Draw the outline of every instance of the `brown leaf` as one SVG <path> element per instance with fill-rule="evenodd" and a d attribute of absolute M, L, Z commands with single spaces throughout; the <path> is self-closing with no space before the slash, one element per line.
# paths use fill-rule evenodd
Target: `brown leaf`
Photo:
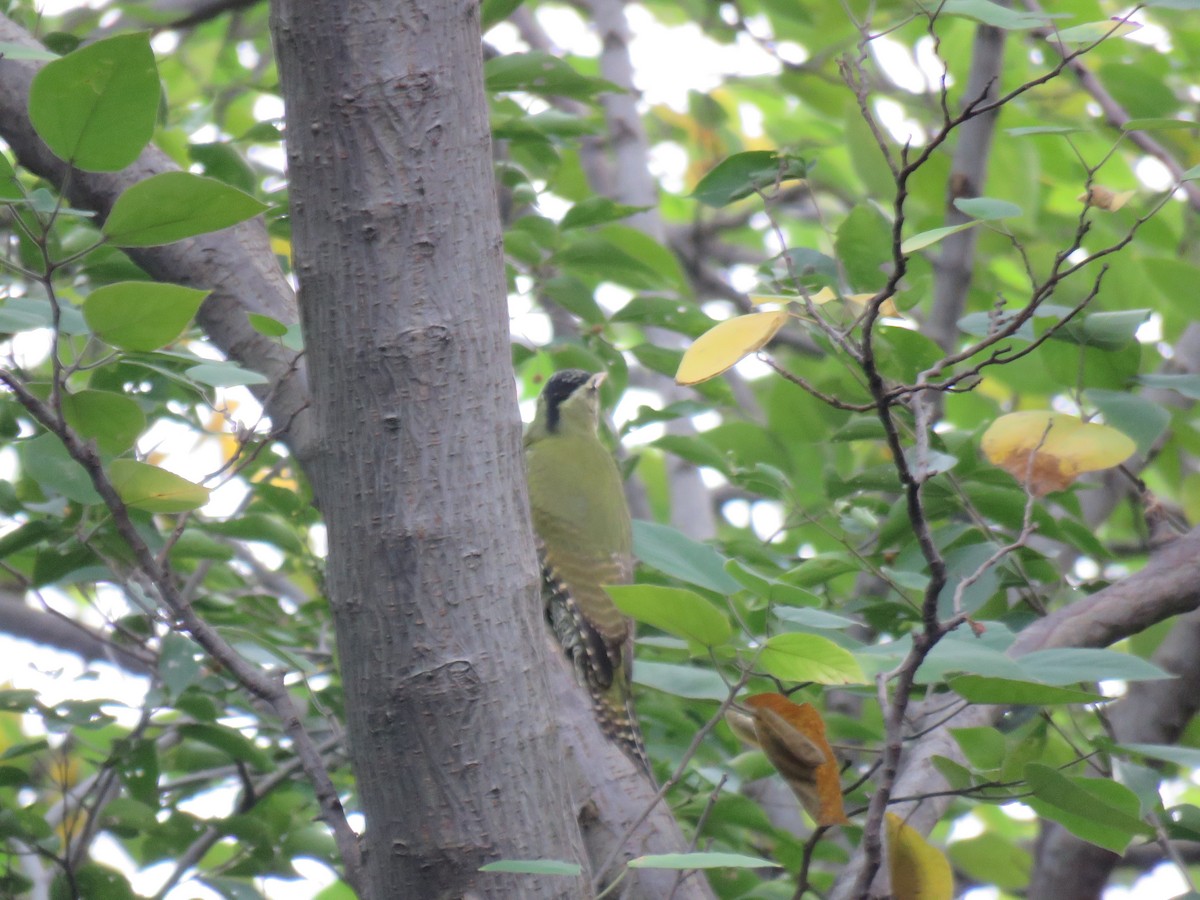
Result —
<path fill-rule="evenodd" d="M 796 704 L 780 694 L 768 693 L 750 696 L 746 702 L 753 710 L 752 718 L 757 742 L 771 762 L 788 783 L 805 809 L 820 826 L 828 826 L 847 822 L 843 805 L 838 764 L 832 749 L 826 740 L 824 723 L 818 711 L 810 704 Z"/>

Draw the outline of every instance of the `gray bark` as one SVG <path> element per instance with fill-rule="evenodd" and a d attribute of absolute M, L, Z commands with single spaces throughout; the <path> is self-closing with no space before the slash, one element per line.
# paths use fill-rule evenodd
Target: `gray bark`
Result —
<path fill-rule="evenodd" d="M 511 377 L 500 230 L 493 182 L 477 8 L 473 2 L 294 0 L 273 5 L 272 24 L 287 109 L 294 248 L 309 365 L 323 376 L 312 384 L 315 449 L 308 469 L 322 499 L 329 535 L 328 582 L 347 697 L 347 725 L 367 830 L 364 843 L 371 897 L 587 896 L 587 878 L 479 874 L 478 866 L 500 858 L 583 860 L 583 846 L 570 807 L 551 708 L 537 572 L 525 493 L 517 405 Z"/>
<path fill-rule="evenodd" d="M 952 350 L 958 335 L 957 323 L 963 312 L 972 279 L 978 229 L 972 228 L 948 236 L 943 242 L 942 250 L 935 266 L 936 275 L 934 299 L 929 318 L 922 330 L 945 350 Z M 982 192 L 999 109 L 972 118 L 959 128 L 948 189 L 945 225 L 951 227 L 971 220 L 953 205 L 955 199 L 978 197 Z M 1005 44 L 1005 31 L 981 24 L 977 29 L 973 45 L 970 75 L 964 95 L 965 102 L 971 103 L 986 95 L 988 103 L 998 96 Z"/>

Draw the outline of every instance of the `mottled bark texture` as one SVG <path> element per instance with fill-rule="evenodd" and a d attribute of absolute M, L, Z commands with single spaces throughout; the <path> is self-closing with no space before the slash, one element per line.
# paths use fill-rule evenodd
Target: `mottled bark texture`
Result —
<path fill-rule="evenodd" d="M 479 874 L 479 865 L 502 858 L 583 860 L 582 844 L 572 815 L 546 679 L 547 650 L 538 606 L 538 580 L 525 495 L 519 421 L 511 371 L 500 227 L 493 183 L 477 5 L 466 0 L 283 0 L 272 5 L 272 25 L 287 110 L 294 253 L 310 371 L 322 373 L 311 384 L 315 442 L 308 469 L 322 500 L 329 536 L 328 589 L 338 636 L 351 751 L 366 819 L 366 860 L 371 897 L 587 896 L 587 878 Z"/>

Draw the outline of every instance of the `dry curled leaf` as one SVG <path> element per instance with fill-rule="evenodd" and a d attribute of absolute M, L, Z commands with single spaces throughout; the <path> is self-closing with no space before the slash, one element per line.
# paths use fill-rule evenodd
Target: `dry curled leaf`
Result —
<path fill-rule="evenodd" d="M 1135 191 L 1131 190 L 1116 192 L 1108 188 L 1098 185 L 1094 185 L 1076 199 L 1085 205 L 1111 212 L 1115 212 L 1122 208 L 1134 195 Z"/>
<path fill-rule="evenodd" d="M 807 812 L 821 827 L 847 823 L 843 805 L 838 765 L 832 749 L 826 740 L 824 724 L 818 711 L 810 704 L 796 704 L 780 694 L 767 693 L 750 696 L 746 702 L 754 711 L 748 716 L 739 712 L 727 717 L 730 726 L 742 740 L 760 747 L 794 792 Z"/>

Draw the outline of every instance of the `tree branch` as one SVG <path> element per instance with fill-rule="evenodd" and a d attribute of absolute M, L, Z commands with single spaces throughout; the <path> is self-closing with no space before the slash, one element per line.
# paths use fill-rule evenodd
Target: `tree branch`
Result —
<path fill-rule="evenodd" d="M 1200 527 L 1164 546 L 1141 570 L 1100 591 L 1053 612 L 1026 628 L 1017 638 L 1009 652 L 1013 656 L 1056 647 L 1105 647 L 1141 631 L 1156 623 L 1200 607 Z M 1001 715 L 1003 706 L 971 706 L 932 729 L 906 747 L 905 760 L 895 784 L 895 795 L 906 797 L 924 796 L 948 789 L 948 784 L 933 765 L 934 756 L 942 756 L 965 765 L 961 750 L 951 734 L 951 729 L 990 725 Z M 896 804 L 891 808 L 909 825 L 927 835 L 955 798 L 949 794 Z M 944 713 L 944 700 L 914 704 L 906 721 L 911 732 L 920 733 L 923 720 L 934 721 Z M 830 900 L 849 900 L 856 895 L 850 890 L 863 863 L 860 849 L 837 881 Z"/>
<path fill-rule="evenodd" d="M 94 444 L 86 444 L 17 378 L 6 370 L 0 370 L 0 380 L 37 422 L 61 440 L 72 458 L 87 471 L 93 486 L 112 516 L 115 529 L 127 545 L 141 574 L 153 585 L 167 610 L 211 657 L 220 663 L 244 689 L 268 704 L 280 720 L 313 787 L 323 818 L 332 831 L 342 859 L 345 881 L 357 890 L 363 887 L 362 861 L 357 836 L 348 824 L 342 804 L 319 751 L 305 727 L 281 676 L 271 676 L 241 656 L 218 632 L 194 611 L 189 600 L 183 595 L 168 569 L 155 555 L 130 518 L 127 508 L 109 480 Z"/>
<path fill-rule="evenodd" d="M 266 230 L 261 220 L 253 220 L 213 233 L 163 246 L 131 249 L 126 252 L 139 266 L 158 280 L 211 290 L 196 319 L 214 344 L 233 360 L 270 378 L 270 385 L 256 389 L 273 423 L 288 426 L 287 442 L 292 451 L 303 460 L 309 452 L 306 367 L 294 352 L 251 328 L 246 313 L 263 314 L 290 325 L 298 320 L 295 297 L 271 250 Z M 29 86 L 40 64 L 28 60 L 0 59 L 0 136 L 9 144 L 21 165 L 57 185 L 66 184 L 67 197 L 73 205 L 95 211 L 104 219 L 123 190 L 153 175 L 179 169 L 162 151 L 150 146 L 132 165 L 117 173 L 99 173 L 71 170 L 45 147 L 28 120 Z M 0 42 L 39 49 L 43 46 L 11 20 L 0 15 Z"/>

